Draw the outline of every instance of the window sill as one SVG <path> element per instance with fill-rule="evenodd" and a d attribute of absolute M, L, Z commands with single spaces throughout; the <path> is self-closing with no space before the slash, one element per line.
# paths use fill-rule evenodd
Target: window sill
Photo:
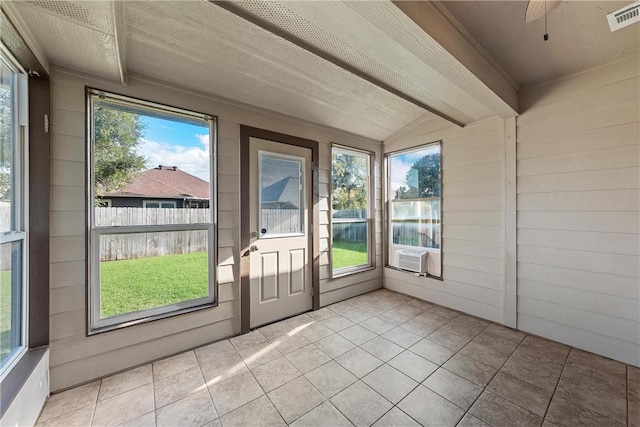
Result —
<path fill-rule="evenodd" d="M 444 281 L 443 277 L 441 276 L 435 276 L 428 274 L 417 273 L 410 271 L 398 268 L 394 266 L 390 265 L 386 265 L 385 268 L 395 270 L 404 273 L 410 274 L 417 277 L 422 277 L 427 279 L 431 279 L 440 281 Z"/>
<path fill-rule="evenodd" d="M 360 267 L 355 267 L 342 269 L 332 273 L 331 279 L 337 279 L 352 275 L 369 271 L 375 270 L 376 266 L 364 266 Z"/>
<path fill-rule="evenodd" d="M 88 331 L 87 336 L 91 336 L 113 331 L 127 328 L 144 324 L 158 320 L 166 319 L 203 310 L 214 308 L 218 306 L 218 301 L 215 302 L 177 310 L 154 315 L 113 325 L 92 328 Z"/>
<path fill-rule="evenodd" d="M 5 413 L 41 360 L 48 350 L 47 346 L 30 349 L 20 358 L 0 384 L 0 417 L 4 417 Z"/>

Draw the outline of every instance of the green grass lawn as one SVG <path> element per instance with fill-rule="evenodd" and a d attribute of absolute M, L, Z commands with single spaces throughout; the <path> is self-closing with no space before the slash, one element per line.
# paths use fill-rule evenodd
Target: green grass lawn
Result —
<path fill-rule="evenodd" d="M 101 317 L 107 317 L 157 307 L 208 296 L 208 271 L 207 252 L 192 253 L 115 261 L 101 262 L 100 267 L 101 293 Z"/>
<path fill-rule="evenodd" d="M 10 333 L 11 323 L 11 271 L 7 270 L 0 271 L 0 360 L 3 360 L 11 351 L 11 337 Z"/>
<path fill-rule="evenodd" d="M 332 268 L 337 269 L 362 265 L 367 263 L 367 246 L 366 242 L 334 241 L 332 249 Z"/>

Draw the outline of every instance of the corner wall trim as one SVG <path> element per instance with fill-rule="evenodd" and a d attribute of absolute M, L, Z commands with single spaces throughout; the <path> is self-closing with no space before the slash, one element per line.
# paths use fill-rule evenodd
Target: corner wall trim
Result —
<path fill-rule="evenodd" d="M 504 151 L 505 155 L 504 196 L 504 251 L 503 316 L 503 323 L 508 327 L 517 328 L 517 191 L 516 182 L 517 178 L 516 171 L 517 152 L 516 141 L 516 118 L 509 118 L 504 120 L 504 140 L 505 146 Z"/>

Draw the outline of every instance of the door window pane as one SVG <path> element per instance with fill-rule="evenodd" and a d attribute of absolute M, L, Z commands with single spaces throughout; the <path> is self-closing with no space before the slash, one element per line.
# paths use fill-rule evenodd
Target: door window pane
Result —
<path fill-rule="evenodd" d="M 304 159 L 290 156 L 282 156 L 260 152 L 259 157 L 260 171 L 259 175 L 260 203 L 260 224 L 259 237 L 264 238 L 295 234 L 303 234 L 304 226 L 303 209 L 302 209 L 304 197 L 302 178 L 302 172 L 304 168 Z"/>
<path fill-rule="evenodd" d="M 0 244 L 0 366 L 3 366 L 16 350 L 20 348 L 22 343 L 22 282 L 22 241 Z"/>

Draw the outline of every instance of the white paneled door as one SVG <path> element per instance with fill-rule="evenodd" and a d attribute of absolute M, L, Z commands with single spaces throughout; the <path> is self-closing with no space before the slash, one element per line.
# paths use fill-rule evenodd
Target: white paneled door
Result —
<path fill-rule="evenodd" d="M 312 213 L 311 168 L 311 149 L 251 137 L 250 142 L 250 283 L 251 290 L 250 327 L 255 327 L 312 309 L 312 273 L 310 219 Z"/>

